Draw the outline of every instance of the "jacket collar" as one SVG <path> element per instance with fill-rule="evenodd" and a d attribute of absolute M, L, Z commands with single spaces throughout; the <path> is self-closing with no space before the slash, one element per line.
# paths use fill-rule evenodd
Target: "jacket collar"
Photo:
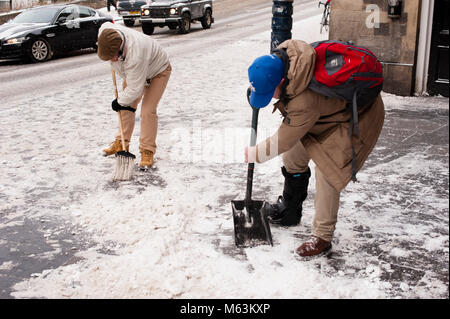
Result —
<path fill-rule="evenodd" d="M 119 33 L 122 39 L 123 40 L 121 45 L 119 49 L 119 60 L 122 62 L 124 62 L 126 58 L 127 49 L 126 42 L 126 38 L 122 31 L 118 30 L 117 30 Z"/>

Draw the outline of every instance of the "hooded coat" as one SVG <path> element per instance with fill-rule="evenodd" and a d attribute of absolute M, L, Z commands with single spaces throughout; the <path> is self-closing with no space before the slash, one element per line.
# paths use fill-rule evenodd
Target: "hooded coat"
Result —
<path fill-rule="evenodd" d="M 316 55 L 314 48 L 305 42 L 298 40 L 287 40 L 277 48 L 286 49 L 290 64 L 287 74 L 288 83 L 285 93 L 288 99 L 279 101 L 274 105 L 284 114 L 284 120 L 276 133 L 256 146 L 257 162 L 262 163 L 291 149 L 298 141 L 302 142 L 310 157 L 325 176 L 330 184 L 338 191 L 342 191 L 352 178 L 352 145 L 349 135 L 349 131 L 351 114 L 346 101 L 335 98 L 326 97 L 309 89 L 308 86 L 314 73 Z M 358 110 L 359 136 L 353 135 L 353 144 L 356 153 L 357 171 L 361 168 L 378 140 L 384 121 L 384 105 L 380 94 L 373 103 Z"/>

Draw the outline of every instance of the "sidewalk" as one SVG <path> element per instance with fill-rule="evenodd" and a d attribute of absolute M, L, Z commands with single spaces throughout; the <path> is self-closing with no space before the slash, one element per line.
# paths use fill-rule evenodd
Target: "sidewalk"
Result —
<path fill-rule="evenodd" d="M 312 176 L 301 225 L 290 229 L 272 227 L 275 247 L 263 246 L 247 249 L 237 249 L 234 244 L 230 201 L 244 197 L 247 166 L 243 162 L 243 150 L 249 139 L 251 114 L 245 95 L 248 82 L 246 71 L 252 60 L 269 50 L 270 31 L 222 45 L 208 46 L 207 37 L 202 51 L 186 52 L 172 58 L 173 73 L 158 110 L 160 123 L 155 170 L 130 182 L 114 183 L 110 180 L 115 159 L 101 157 L 100 151 L 116 133 L 117 119 L 109 107 L 113 94 L 110 76 L 42 96 L 30 96 L 13 105 L 3 107 L 0 113 L 4 128 L 0 146 L 7 151 L 1 159 L 0 180 L 0 294 L 9 298 L 385 298 L 448 298 L 449 272 L 449 172 L 448 99 L 436 97 L 399 97 L 383 93 L 386 109 L 385 123 L 380 139 L 358 177 L 360 183 L 350 184 L 343 193 L 331 257 L 302 262 L 296 259 L 294 249 L 310 235 L 314 206 L 315 180 Z M 275 200 L 282 190 L 281 162 L 279 158 L 255 168 L 254 199 Z M 319 15 L 295 23 L 294 37 L 310 42 L 318 38 Z M 280 117 L 267 108 L 260 112 L 258 131 L 260 140 L 273 133 L 281 122 Z M 131 153 L 138 154 L 139 124 L 138 120 L 130 147 Z"/>
<path fill-rule="evenodd" d="M 449 268 L 448 260 L 449 256 L 449 117 L 448 98 L 430 97 L 401 97 L 384 94 L 386 110 L 385 124 L 378 143 L 359 176 L 360 184 L 352 185 L 343 192 L 338 232 L 339 242 L 351 243 L 349 247 L 343 248 L 343 252 L 363 250 L 363 258 L 354 267 L 358 269 L 367 263 L 372 263 L 373 268 L 367 274 L 387 281 L 392 285 L 393 295 L 399 297 L 412 288 L 411 297 L 448 298 Z M 431 288 L 442 289 L 442 294 L 431 297 L 424 291 Z M 351 229 L 350 234 L 346 234 L 347 228 L 341 224 L 348 222 Z M 360 199 L 352 201 L 358 193 Z"/>

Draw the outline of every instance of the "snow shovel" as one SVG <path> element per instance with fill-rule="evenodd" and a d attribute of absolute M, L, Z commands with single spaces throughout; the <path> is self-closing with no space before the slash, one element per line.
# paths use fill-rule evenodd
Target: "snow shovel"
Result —
<path fill-rule="evenodd" d="M 129 180 L 132 178 L 134 170 L 134 161 L 136 157 L 135 155 L 127 151 L 126 151 L 122 120 L 121 111 L 118 111 L 119 125 L 122 147 L 122 151 L 120 151 L 115 154 L 116 158 L 116 164 L 115 171 L 113 177 L 113 181 L 124 181 Z M 118 93 L 116 80 L 115 73 L 112 68 L 112 75 L 115 92 L 116 100 L 118 97 Z"/>
<path fill-rule="evenodd" d="M 252 192 L 253 176 L 255 163 L 248 163 L 248 170 L 246 196 L 244 200 L 235 200 L 231 202 L 232 208 L 234 225 L 235 243 L 237 247 L 252 247 L 268 243 L 273 246 L 272 238 L 270 228 L 265 212 L 265 207 L 269 204 L 264 201 L 251 200 Z M 252 122 L 251 140 L 250 145 L 255 146 L 256 142 L 258 117 L 259 109 L 251 107 L 253 111 Z"/>

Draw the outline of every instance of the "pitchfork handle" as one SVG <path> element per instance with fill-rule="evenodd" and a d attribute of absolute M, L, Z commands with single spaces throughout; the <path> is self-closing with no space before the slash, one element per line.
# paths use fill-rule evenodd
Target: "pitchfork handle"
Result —
<path fill-rule="evenodd" d="M 257 133 L 258 118 L 259 112 L 259 108 L 256 108 L 252 107 L 252 126 L 251 135 L 250 146 L 252 147 L 256 145 Z M 245 202 L 250 202 L 252 194 L 253 176 L 255 164 L 253 163 L 249 163 L 248 165 L 247 186 Z"/>

